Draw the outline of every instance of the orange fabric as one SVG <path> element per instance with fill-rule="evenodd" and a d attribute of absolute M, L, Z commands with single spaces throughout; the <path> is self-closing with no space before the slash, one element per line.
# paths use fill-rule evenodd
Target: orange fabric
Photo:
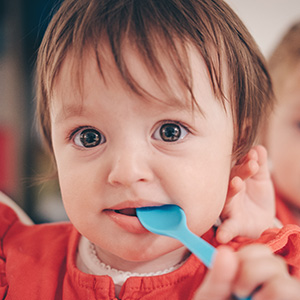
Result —
<path fill-rule="evenodd" d="M 28 226 L 21 223 L 13 211 L 5 205 L 0 204 L 0 239 L 1 243 L 0 256 L 0 299 L 28 299 L 33 300 L 38 299 L 49 300 L 58 299 L 69 300 L 79 299 L 100 300 L 116 299 L 114 291 L 114 284 L 109 276 L 96 276 L 83 273 L 76 268 L 76 257 L 79 234 L 73 226 L 69 223 L 47 224 Z M 150 277 L 131 277 L 123 285 L 119 298 L 131 300 L 139 299 L 146 300 L 154 299 L 158 300 L 167 299 L 178 300 L 191 299 L 194 292 L 200 284 L 206 272 L 206 268 L 193 254 L 182 267 L 168 274 Z M 291 225 L 281 230 L 277 229 L 271 229 L 265 232 L 257 242 L 264 243 L 268 245 L 277 253 L 283 256 L 291 266 L 291 272 L 297 275 L 297 266 L 300 260 L 299 242 L 300 238 L 300 228 Z M 245 238 L 240 238 L 229 244 L 236 249 L 243 245 L 256 242 Z M 217 247 L 213 229 L 203 237 Z"/>

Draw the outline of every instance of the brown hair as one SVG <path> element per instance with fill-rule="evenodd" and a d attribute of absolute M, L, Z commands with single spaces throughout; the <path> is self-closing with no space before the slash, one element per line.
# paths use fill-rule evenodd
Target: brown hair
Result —
<path fill-rule="evenodd" d="M 271 54 L 268 63 L 269 69 L 274 85 L 275 90 L 281 86 L 286 80 L 291 72 L 292 71 L 299 67 L 300 59 L 300 20 L 289 28 Z"/>
<path fill-rule="evenodd" d="M 127 68 L 122 51 L 122 44 L 126 39 L 137 49 L 149 70 L 157 81 L 166 83 L 167 76 L 157 54 L 167 45 L 167 57 L 189 92 L 193 102 L 192 85 L 190 75 L 190 68 L 182 52 L 182 47 L 186 52 L 188 43 L 194 45 L 205 61 L 214 93 L 223 104 L 226 99 L 224 89 L 224 65 L 227 71 L 229 85 L 229 96 L 235 127 L 235 142 L 233 146 L 233 152 L 237 158 L 246 153 L 254 142 L 261 119 L 271 106 L 272 93 L 271 82 L 262 56 L 250 34 L 240 20 L 223 0 L 71 0 L 65 0 L 60 8 L 51 21 L 46 32 L 39 50 L 37 64 L 37 115 L 42 133 L 49 148 L 52 151 L 49 103 L 54 84 L 66 55 L 71 49 L 75 52 L 75 61 L 81 62 L 84 51 L 89 45 L 94 49 L 98 62 L 99 71 L 104 76 L 101 67 L 101 42 L 105 38 L 108 42 L 117 67 L 127 85 L 136 93 L 144 93 L 143 89 L 134 80 Z"/>

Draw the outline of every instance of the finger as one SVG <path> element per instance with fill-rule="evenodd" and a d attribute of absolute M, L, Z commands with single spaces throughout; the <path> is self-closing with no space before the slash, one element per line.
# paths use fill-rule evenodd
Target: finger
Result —
<path fill-rule="evenodd" d="M 238 264 L 237 255 L 228 247 L 223 246 L 219 247 L 211 270 L 209 270 L 200 288 L 196 292 L 192 300 L 225 300 L 229 298 L 232 293 L 232 286 L 236 273 Z"/>
<path fill-rule="evenodd" d="M 269 169 L 267 155 L 267 151 L 263 146 L 259 145 L 255 147 L 255 150 L 258 156 L 257 163 L 259 166 L 258 171 L 253 175 L 253 179 L 258 180 L 263 180 L 268 179 L 270 178 L 270 174 Z"/>
<path fill-rule="evenodd" d="M 257 259 L 254 261 L 249 261 L 242 266 L 239 273 L 234 290 L 236 295 L 241 296 L 239 297 L 244 297 L 250 294 L 265 283 L 271 280 L 275 277 L 286 271 L 283 267 L 283 264 L 269 257 L 270 258 L 265 258 Z"/>
<path fill-rule="evenodd" d="M 242 180 L 246 180 L 246 179 L 255 175 L 259 170 L 260 166 L 257 160 L 253 159 L 249 159 L 247 160 L 241 164 L 236 165 L 233 169 L 231 174 L 232 178 L 236 176 L 240 177 Z"/>
<path fill-rule="evenodd" d="M 268 159 L 267 151 L 265 147 L 261 145 L 257 145 L 250 150 L 250 151 L 253 150 L 256 152 L 257 158 L 256 160 L 258 161 L 259 165 L 263 165 L 263 164 L 267 163 L 267 157 Z"/>
<path fill-rule="evenodd" d="M 245 187 L 244 181 L 240 178 L 240 177 L 236 176 L 235 177 L 231 179 L 229 184 L 227 196 L 227 201 L 229 201 Z"/>
<path fill-rule="evenodd" d="M 249 179 L 248 178 L 253 176 L 258 172 L 260 167 L 257 161 L 255 160 L 248 160 L 244 165 L 240 167 L 240 172 L 239 170 L 238 176 L 243 180 Z"/>
<path fill-rule="evenodd" d="M 258 159 L 257 146 L 253 146 L 238 162 L 238 165 L 241 165 L 250 160 L 254 160 L 257 161 Z"/>
<path fill-rule="evenodd" d="M 256 296 L 252 299 L 255 300 L 264 300 L 268 299 L 277 300 L 290 300 L 299 299 L 300 289 L 300 283 L 297 279 L 290 276 L 285 276 L 283 277 L 279 276 L 264 284 L 261 288 L 255 295 Z"/>
<path fill-rule="evenodd" d="M 230 241 L 240 233 L 240 230 L 238 222 L 234 219 L 230 218 L 222 222 L 222 223 L 219 227 L 216 233 L 216 238 L 219 243 L 224 244 L 228 243 Z"/>
<path fill-rule="evenodd" d="M 277 276 L 282 276 L 288 274 L 287 267 L 283 259 L 280 257 L 273 255 L 270 249 L 265 246 L 261 245 L 254 245 L 246 247 L 248 249 L 242 249 L 238 255 L 240 258 L 240 264 L 238 274 L 236 279 L 234 288 L 235 294 L 241 297 L 244 297 L 250 294 L 259 287 L 266 283 L 267 283 Z"/>
<path fill-rule="evenodd" d="M 256 259 L 262 257 L 267 257 L 271 255 L 273 255 L 273 253 L 269 247 L 263 244 L 257 244 L 252 244 L 242 247 L 237 253 L 238 256 L 240 260 L 252 259 Z"/>

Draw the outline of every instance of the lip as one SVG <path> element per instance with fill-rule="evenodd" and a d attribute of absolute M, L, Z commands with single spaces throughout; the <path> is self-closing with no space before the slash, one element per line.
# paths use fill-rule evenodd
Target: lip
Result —
<path fill-rule="evenodd" d="M 128 208 L 136 208 L 150 206 L 160 206 L 165 204 L 166 203 L 161 203 L 145 200 L 135 200 L 137 201 L 132 200 L 128 200 L 108 208 L 108 210 L 120 210 Z"/>
<path fill-rule="evenodd" d="M 149 233 L 149 231 L 143 227 L 135 213 L 135 209 L 140 207 L 151 206 L 159 206 L 164 204 L 151 201 L 141 200 L 137 201 L 125 201 L 114 206 L 108 208 L 103 211 L 107 216 L 111 218 L 112 221 L 124 230 L 128 232 L 136 234 Z"/>

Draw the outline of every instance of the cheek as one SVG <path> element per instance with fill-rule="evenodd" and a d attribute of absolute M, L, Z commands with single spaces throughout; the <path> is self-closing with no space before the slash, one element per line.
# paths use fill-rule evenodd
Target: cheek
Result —
<path fill-rule="evenodd" d="M 186 213 L 188 225 L 192 231 L 200 235 L 204 234 L 215 222 L 221 213 L 226 199 L 230 170 L 231 160 L 227 158 L 221 158 L 216 155 L 206 155 L 206 160 L 195 160 L 189 165 L 185 165 L 180 172 L 171 172 L 173 180 L 169 182 L 170 189 L 174 198 L 174 202 L 183 208 Z M 177 173 L 177 176 L 173 175 Z"/>
<path fill-rule="evenodd" d="M 219 180 L 215 178 L 211 178 L 209 182 L 208 180 L 205 185 L 198 185 L 196 192 L 191 201 L 186 207 L 187 212 L 188 216 L 188 223 L 191 228 L 194 228 L 194 232 L 201 234 L 205 233 L 208 229 L 212 227 L 220 215 L 223 209 L 225 203 L 228 185 L 228 181 L 225 177 Z"/>
<path fill-rule="evenodd" d="M 73 210 L 76 210 L 77 202 L 78 204 L 77 198 L 80 197 L 79 191 L 78 189 L 78 185 L 73 181 L 67 175 L 61 176 L 60 177 L 60 172 L 59 175 L 59 183 L 61 192 L 62 200 L 63 203 L 67 214 L 70 218 L 72 214 L 69 213 Z"/>
<path fill-rule="evenodd" d="M 90 199 L 90 194 L 91 188 L 88 183 L 92 181 L 91 180 L 90 175 L 83 170 L 78 172 L 76 169 L 75 164 L 71 164 L 72 168 L 67 161 L 62 160 L 57 163 L 58 176 L 62 199 L 64 205 L 67 213 L 70 218 L 70 212 L 83 209 L 82 210 L 86 209 L 89 203 L 85 200 Z"/>
<path fill-rule="evenodd" d="M 66 172 L 63 176 L 59 177 L 59 181 L 62 199 L 65 210 L 68 217 L 72 223 L 80 232 L 84 229 L 85 230 L 89 230 L 89 228 L 94 228 L 95 223 L 97 214 L 100 210 L 99 204 L 95 200 L 95 194 L 92 189 L 93 189 L 89 184 L 90 179 L 86 176 L 75 175 L 70 172 Z"/>

